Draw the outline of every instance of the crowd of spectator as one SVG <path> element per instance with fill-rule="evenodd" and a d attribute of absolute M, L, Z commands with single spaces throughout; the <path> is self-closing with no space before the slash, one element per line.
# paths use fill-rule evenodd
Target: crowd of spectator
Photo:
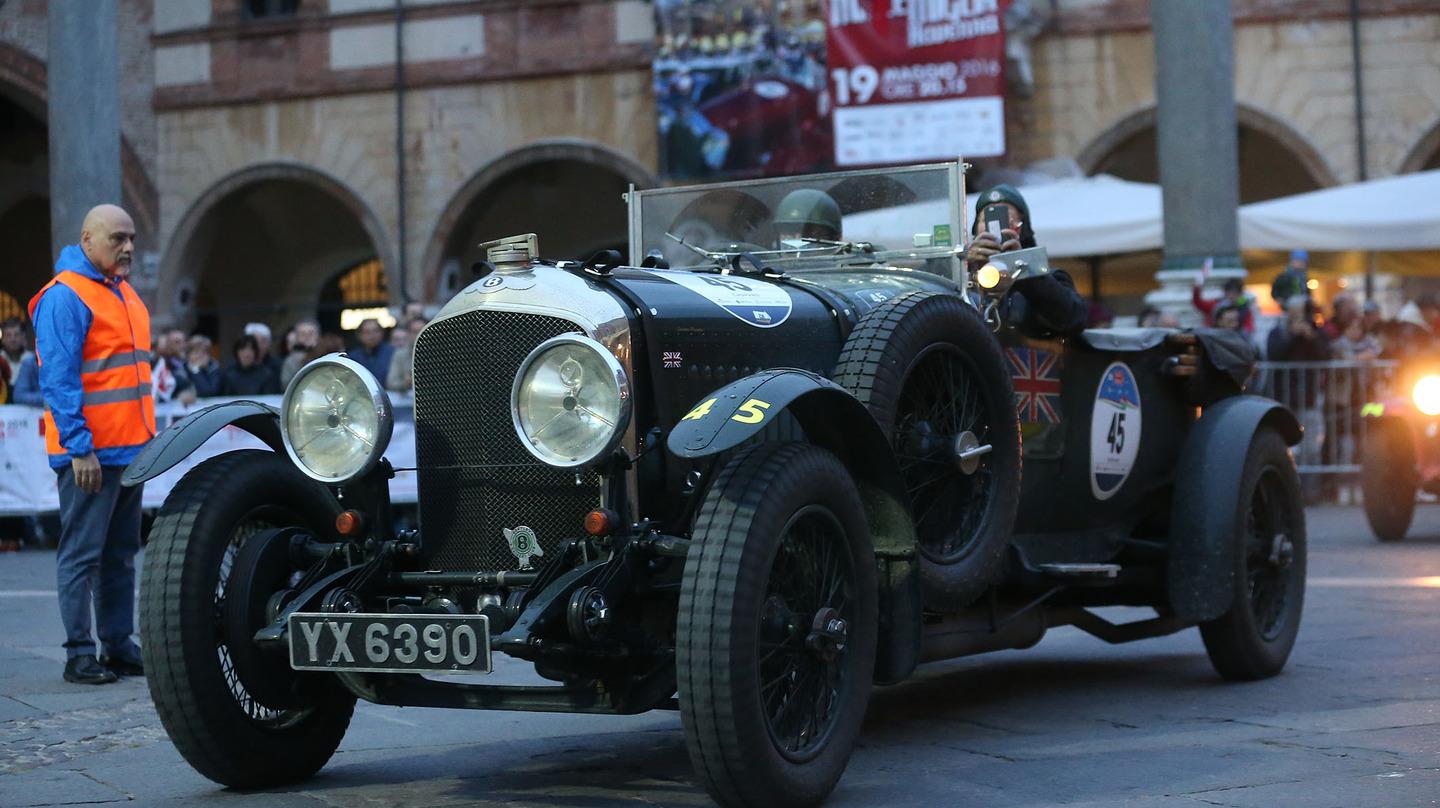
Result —
<path fill-rule="evenodd" d="M 1383 358 L 1404 358 L 1417 352 L 1434 350 L 1434 338 L 1440 335 L 1440 301 L 1432 294 L 1423 294 L 1403 306 L 1392 320 L 1385 319 L 1380 306 L 1374 299 L 1361 304 L 1354 296 L 1342 292 L 1332 299 L 1328 316 L 1310 294 L 1305 250 L 1295 250 L 1289 263 L 1272 284 L 1272 295 L 1284 312 L 1283 318 L 1271 329 L 1266 342 L 1266 358 L 1273 361 L 1373 360 Z"/>
<path fill-rule="evenodd" d="M 177 401 L 188 405 L 207 397 L 278 395 L 307 362 L 329 353 L 344 352 L 368 369 L 391 393 L 404 394 L 412 389 L 413 343 L 428 321 L 420 304 L 408 304 L 394 328 L 388 331 L 374 318 L 364 320 L 355 331 L 350 345 L 342 334 L 323 330 L 317 321 L 308 319 L 294 323 L 277 344 L 269 327 L 261 322 L 246 323 L 242 334 L 230 344 L 228 355 L 222 357 L 212 337 L 174 327 L 156 333 L 152 343 L 152 392 L 158 402 Z M 13 317 L 0 324 L 0 403 L 43 407 L 38 368 L 28 322 Z"/>
<path fill-rule="evenodd" d="M 1402 307 L 1394 319 L 1385 319 L 1378 302 L 1371 300 L 1361 304 L 1354 296 L 1343 292 L 1332 298 L 1328 315 L 1313 297 L 1306 250 L 1293 250 L 1285 268 L 1273 279 L 1271 294 L 1282 313 L 1266 333 L 1257 336 L 1258 304 L 1237 277 L 1226 280 L 1220 298 L 1206 298 L 1202 293 L 1210 269 L 1208 260 L 1196 280 L 1191 301 L 1207 327 L 1234 329 L 1253 339 L 1258 354 L 1270 362 L 1319 362 L 1335 360 L 1367 360 L 1404 357 L 1419 351 L 1434 350 L 1433 340 L 1440 337 L 1440 298 L 1427 293 Z M 1180 321 L 1172 314 L 1149 304 L 1139 313 L 1138 326 L 1180 328 Z"/>

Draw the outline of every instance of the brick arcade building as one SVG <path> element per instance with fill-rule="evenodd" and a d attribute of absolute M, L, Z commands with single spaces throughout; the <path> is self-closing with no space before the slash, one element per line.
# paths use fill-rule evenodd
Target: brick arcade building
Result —
<path fill-rule="evenodd" d="M 228 340 L 245 320 L 268 320 L 277 328 L 301 316 L 403 300 L 439 302 L 463 284 L 480 240 L 534 229 L 547 255 L 576 256 L 625 242 L 623 189 L 655 183 L 658 159 L 649 65 L 655 38 L 651 4 L 643 0 L 247 0 L 118 0 L 124 202 L 136 213 L 144 253 L 135 278 L 160 321 L 200 328 Z M 1248 202 L 1358 179 L 1362 122 L 1367 177 L 1440 166 L 1440 7 L 1426 0 L 1361 0 L 1358 24 L 1364 111 L 1357 119 L 1348 0 L 1233 0 L 1242 202 Z M 1034 94 L 1008 99 L 1006 158 L 981 165 L 987 171 L 1057 157 L 1074 158 L 1084 171 L 1155 180 L 1154 66 L 1147 0 L 1031 0 L 1049 19 L 1033 43 Z M 16 268 L 0 276 L 0 317 L 43 283 L 49 268 L 45 100 L 46 8 L 45 0 L 6 0 L 0 6 L 0 228 Z M 1104 293 L 1131 300 L 1153 285 L 1154 255 L 1106 263 Z"/>

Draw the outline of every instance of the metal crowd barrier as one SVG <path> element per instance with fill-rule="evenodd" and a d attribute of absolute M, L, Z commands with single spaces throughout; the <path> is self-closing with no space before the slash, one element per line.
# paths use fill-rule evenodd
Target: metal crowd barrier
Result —
<path fill-rule="evenodd" d="M 1294 450 L 1298 471 L 1303 475 L 1351 475 L 1359 473 L 1368 424 L 1361 416 L 1363 406 L 1386 395 L 1394 383 L 1399 362 L 1392 360 L 1335 360 L 1320 362 L 1259 362 L 1250 386 L 1251 391 L 1269 396 L 1286 405 L 1295 413 L 1305 430 L 1304 440 Z"/>

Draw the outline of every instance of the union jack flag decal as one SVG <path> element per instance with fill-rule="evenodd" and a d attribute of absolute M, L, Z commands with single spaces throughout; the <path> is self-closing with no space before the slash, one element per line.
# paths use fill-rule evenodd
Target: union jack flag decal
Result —
<path fill-rule="evenodd" d="M 1024 422 L 1057 423 L 1061 421 L 1060 382 L 1060 358 L 1058 354 L 1048 351 L 1029 348 L 1006 348 L 1005 352 L 1011 371 L 1018 419 Z"/>

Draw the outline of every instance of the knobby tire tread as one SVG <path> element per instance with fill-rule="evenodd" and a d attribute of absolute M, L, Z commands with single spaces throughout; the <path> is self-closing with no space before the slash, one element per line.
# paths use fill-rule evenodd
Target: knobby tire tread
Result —
<path fill-rule="evenodd" d="M 223 706 L 207 703 L 207 699 L 232 698 L 228 690 L 216 694 L 204 671 L 193 668 L 185 653 L 185 638 L 215 631 L 211 609 L 184 608 L 197 596 L 206 604 L 213 601 L 214 591 L 196 593 L 192 590 L 210 580 L 200 569 L 187 574 L 186 564 L 201 564 L 203 553 L 190 551 L 190 541 L 209 502 L 244 467 L 274 462 L 275 453 L 264 450 L 244 450 L 222 454 L 198 465 L 179 480 L 156 518 L 147 547 L 140 597 L 140 621 L 150 694 L 172 741 L 192 767 L 208 778 L 231 787 L 250 788 L 287 784 L 308 777 L 329 758 L 349 724 L 354 702 L 343 695 L 335 704 L 322 705 L 324 715 L 313 715 L 298 730 L 306 741 L 317 735 L 323 745 L 335 741 L 319 760 L 269 760 L 264 770 L 236 759 L 234 744 L 220 737 L 235 727 L 215 726 L 201 718 L 240 709 L 232 703 Z M 282 738 L 283 729 L 275 737 L 276 746 L 294 738 Z M 299 475 L 285 460 L 286 471 Z M 272 748 L 264 750 L 277 758 Z"/>
<path fill-rule="evenodd" d="M 695 543 L 682 586 L 677 648 L 681 714 L 691 758 L 697 774 L 718 803 L 730 806 L 814 805 L 823 798 L 843 770 L 863 715 L 872 669 L 876 628 L 874 571 L 869 540 L 853 483 L 838 459 L 816 446 L 797 442 L 769 442 L 744 449 L 727 462 L 706 493 L 695 527 Z M 846 530 L 847 553 L 860 568 L 853 572 L 858 590 L 851 646 L 856 649 L 851 671 L 857 684 L 846 692 L 834 734 L 808 763 L 787 762 L 773 747 L 765 725 L 763 695 L 748 688 L 744 677 L 758 676 L 757 660 L 743 638 L 751 629 L 752 610 L 742 605 L 765 595 L 776 545 L 767 545 L 774 521 L 791 508 L 814 502 L 814 481 L 832 479 L 838 486 L 824 489 L 839 500 L 826 505 Z"/>
<path fill-rule="evenodd" d="M 703 626 L 690 622 L 680 628 L 687 637 L 681 645 L 695 645 L 693 635 L 699 630 L 704 651 L 699 663 L 681 666 L 691 675 L 700 674 L 702 681 L 690 680 L 690 693 L 710 695 L 701 702 L 697 699 L 681 700 L 693 724 L 698 753 L 694 757 L 704 768 L 704 779 L 724 794 L 729 803 L 743 802 L 741 761 L 725 753 L 734 746 L 723 742 L 722 737 L 736 737 L 737 728 L 723 716 L 735 716 L 730 690 L 713 675 L 722 668 L 711 662 L 729 650 L 716 647 L 727 633 L 715 629 L 722 625 L 728 630 L 730 614 L 716 610 L 723 605 L 718 591 L 732 591 L 739 576 L 740 553 L 731 549 L 737 542 L 743 547 L 748 534 L 747 525 L 777 474 L 781 464 L 800 453 L 800 444 L 763 444 L 749 449 L 726 466 L 713 485 L 716 492 L 727 491 L 736 474 L 745 470 L 750 480 L 739 504 L 719 496 L 715 507 L 705 509 L 703 534 L 709 537 L 701 549 L 701 562 L 696 586 L 689 592 L 692 615 L 696 599 L 708 606 Z M 716 536 L 722 537 L 717 547 L 713 542 Z M 764 474 L 754 474 L 757 464 Z M 776 457 L 778 464 L 765 462 Z"/>

